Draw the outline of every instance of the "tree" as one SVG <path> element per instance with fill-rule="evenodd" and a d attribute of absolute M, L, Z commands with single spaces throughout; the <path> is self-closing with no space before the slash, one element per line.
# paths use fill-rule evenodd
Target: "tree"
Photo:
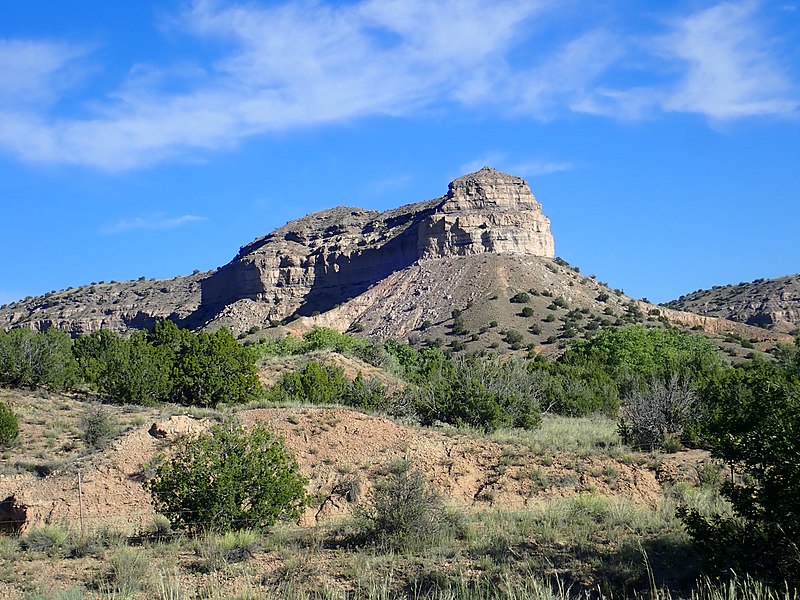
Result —
<path fill-rule="evenodd" d="M 699 384 L 718 373 L 723 366 L 718 350 L 708 339 L 674 330 L 650 329 L 638 326 L 602 331 L 589 340 L 581 340 L 573 343 L 559 361 L 571 365 L 590 365 L 594 368 L 602 368 L 614 378 L 623 392 L 634 386 L 645 384 L 655 377 L 668 378 L 673 374 L 678 374 L 694 384 Z"/>
<path fill-rule="evenodd" d="M 711 446 L 712 455 L 729 465 L 733 475 L 723 486 L 722 493 L 731 503 L 735 515 L 702 516 L 696 511 L 682 510 L 682 516 L 696 544 L 705 555 L 711 568 L 717 570 L 729 569 L 768 577 L 779 582 L 784 579 L 795 586 L 800 586 L 800 429 L 800 379 L 793 373 L 776 365 L 755 361 L 746 367 L 733 370 L 707 386 L 702 392 L 710 413 L 706 436 Z"/>
<path fill-rule="evenodd" d="M 18 420 L 16 416 L 8 406 L 4 403 L 0 403 L 0 446 L 7 446 L 13 443 L 19 435 L 19 429 Z"/>
<path fill-rule="evenodd" d="M 170 355 L 163 348 L 154 346 L 150 343 L 146 332 L 136 331 L 127 340 L 112 332 L 101 330 L 75 340 L 74 352 L 81 370 L 88 383 L 109 399 L 119 403 L 150 405 L 169 400 L 172 388 Z"/>
<path fill-rule="evenodd" d="M 213 406 L 222 402 L 229 403 L 242 403 L 255 399 L 261 390 L 254 354 L 246 348 L 242 347 L 228 330 L 222 329 L 214 333 L 202 333 L 187 338 L 187 343 L 177 354 L 173 371 L 173 400 L 179 403 L 190 405 Z"/>
<path fill-rule="evenodd" d="M 64 332 L 52 327 L 43 333 L 24 328 L 17 328 L 7 332 L 0 330 L 0 384 L 22 387 L 46 387 L 58 390 L 68 389 L 74 385 L 77 373 L 75 361 L 72 354 L 70 336 Z"/>
<path fill-rule="evenodd" d="M 270 392 L 270 398 L 275 401 L 309 402 L 316 404 L 327 404 L 340 402 L 347 387 L 347 381 L 344 375 L 344 370 L 340 367 L 325 365 L 315 361 L 311 361 L 299 371 L 290 372 L 283 375 Z"/>
<path fill-rule="evenodd" d="M 551 362 L 541 359 L 530 363 L 528 369 L 538 386 L 540 403 L 544 411 L 569 416 L 582 416 L 598 412 L 616 416 L 619 409 L 619 393 L 617 383 L 605 370 L 589 363 L 583 364 L 567 364 L 560 362 Z"/>
<path fill-rule="evenodd" d="M 619 430 L 624 442 L 637 448 L 649 451 L 660 448 L 667 450 L 678 447 L 688 434 L 687 430 L 697 420 L 698 396 L 697 392 L 686 380 L 673 373 L 668 379 L 654 378 L 645 386 L 629 390 L 624 397 Z"/>
<path fill-rule="evenodd" d="M 526 303 L 530 302 L 530 297 L 528 293 L 524 292 L 519 292 L 510 298 L 509 301 L 512 303 Z"/>
<path fill-rule="evenodd" d="M 175 528 L 196 532 L 205 530 L 224 531 L 270 527 L 279 519 L 298 520 L 306 504 L 305 479 L 300 473 L 296 459 L 286 448 L 282 439 L 274 436 L 262 425 L 247 433 L 238 425 L 230 422 L 215 426 L 206 434 L 187 438 L 180 442 L 174 456 L 158 468 L 155 477 L 144 485 L 152 495 L 155 509 L 165 515 Z"/>

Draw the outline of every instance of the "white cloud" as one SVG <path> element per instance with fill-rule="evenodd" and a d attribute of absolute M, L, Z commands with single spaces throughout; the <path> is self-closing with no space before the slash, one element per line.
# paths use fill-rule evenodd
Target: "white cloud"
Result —
<path fill-rule="evenodd" d="M 466 173 L 472 173 L 477 171 L 484 167 L 490 167 L 500 169 L 500 165 L 504 163 L 507 157 L 506 152 L 492 151 L 480 156 L 477 158 L 460 165 L 457 176 L 460 176 Z"/>
<path fill-rule="evenodd" d="M 333 8 L 317 3 L 298 2 L 269 7 L 248 5 L 217 8 L 217 4 L 200 0 L 178 22 L 187 31 L 202 38 L 217 37 L 228 40 L 234 49 L 206 70 L 185 93 L 165 93 L 155 84 L 163 74 L 158 68 L 139 65 L 131 71 L 129 80 L 84 118 L 50 118 L 22 103 L 0 113 L 0 144 L 25 159 L 73 163 L 114 170 L 143 166 L 188 151 L 230 147 L 250 135 L 347 120 L 367 115 L 404 115 L 437 102 L 446 101 L 475 86 L 489 64 L 501 59 L 523 23 L 548 5 L 549 0 L 462 0 L 422 1 L 372 0 Z M 58 62 L 48 72 L 66 65 Z"/>
<path fill-rule="evenodd" d="M 25 160 L 84 165 L 113 171 L 143 167 L 170 158 L 191 159 L 204 152 L 233 147 L 248 136 L 382 115 L 408 116 L 458 105 L 536 119 L 552 119 L 571 112 L 626 118 L 651 117 L 660 111 L 699 113 L 713 119 L 731 119 L 763 114 L 780 115 L 797 109 L 795 86 L 765 41 L 771 36 L 759 26 L 756 2 L 726 2 L 666 24 L 667 33 L 647 40 L 619 34 L 610 25 L 572 24 L 575 14 L 553 0 L 366 0 L 337 4 L 298 0 L 279 4 L 236 4 L 198 0 L 172 22 L 174 28 L 225 49 L 215 62 L 132 66 L 121 86 L 66 112 L 57 103 L 79 80 L 86 49 L 72 45 L 26 40 L 0 40 L 0 147 Z M 638 70 L 657 74 L 646 84 L 623 76 Z M 550 39 L 541 23 L 546 19 L 567 32 Z"/>
<path fill-rule="evenodd" d="M 510 164 L 507 168 L 510 173 L 521 176 L 526 176 L 530 177 L 541 176 L 575 169 L 575 164 L 570 162 L 533 161 Z"/>
<path fill-rule="evenodd" d="M 615 88 L 602 83 L 585 95 L 572 101 L 571 108 L 577 112 L 628 119 L 651 117 L 659 112 L 675 112 L 701 114 L 713 121 L 728 120 L 767 115 L 784 116 L 795 113 L 800 105 L 798 88 L 780 63 L 776 48 L 771 46 L 771 35 L 759 17 L 760 3 L 754 0 L 745 0 L 738 2 L 723 2 L 684 17 L 667 21 L 667 33 L 648 39 L 632 39 L 629 53 L 640 53 L 640 58 L 660 81 L 650 85 L 635 85 L 625 88 Z"/>
<path fill-rule="evenodd" d="M 80 73 L 75 69 L 77 59 L 85 55 L 89 51 L 85 48 L 58 42 L 0 39 L 0 107 L 12 105 L 49 103 L 57 99 L 60 94 L 77 82 Z"/>
<path fill-rule="evenodd" d="M 754 0 L 736 3 L 722 3 L 678 21 L 672 34 L 662 41 L 661 50 L 667 55 L 684 62 L 686 67 L 685 75 L 676 88 L 662 103 L 666 111 L 696 112 L 714 119 L 730 119 L 758 115 L 787 114 L 798 108 L 796 96 L 792 98 L 793 87 L 773 56 L 769 44 L 770 35 L 760 27 L 757 11 L 759 5 Z"/>
<path fill-rule="evenodd" d="M 159 230 L 172 229 L 198 222 L 207 221 L 206 217 L 188 214 L 176 217 L 172 217 L 168 216 L 163 213 L 156 213 L 147 215 L 129 218 L 121 219 L 113 223 L 103 226 L 100 230 L 101 233 L 108 235 L 121 233 L 133 230 Z"/>

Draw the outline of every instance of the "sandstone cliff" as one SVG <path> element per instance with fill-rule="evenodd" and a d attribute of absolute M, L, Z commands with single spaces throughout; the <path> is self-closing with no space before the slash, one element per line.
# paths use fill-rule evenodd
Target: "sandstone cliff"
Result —
<path fill-rule="evenodd" d="M 241 248 L 235 259 L 202 282 L 202 305 L 210 321 L 226 311 L 227 307 L 245 299 L 248 311 L 256 310 L 264 319 L 279 320 L 294 314 L 307 315 L 328 310 L 362 293 L 388 276 L 421 260 L 487 253 L 553 257 L 554 245 L 547 218 L 524 180 L 488 168 L 452 181 L 446 195 L 439 199 L 409 205 L 382 213 L 345 207 L 330 209 L 296 220 Z"/>

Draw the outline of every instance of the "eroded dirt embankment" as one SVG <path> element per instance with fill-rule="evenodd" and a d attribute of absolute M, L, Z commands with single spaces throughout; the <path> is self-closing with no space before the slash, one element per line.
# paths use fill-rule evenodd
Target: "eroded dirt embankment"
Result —
<path fill-rule="evenodd" d="M 521 445 L 503 444 L 476 436 L 454 435 L 399 425 L 389 420 L 339 408 L 275 408 L 250 410 L 238 414 L 246 428 L 263 422 L 283 438 L 297 457 L 302 472 L 309 479 L 308 492 L 314 500 L 302 519 L 309 525 L 348 512 L 371 492 L 371 482 L 382 474 L 393 461 L 405 460 L 424 473 L 428 480 L 455 504 L 469 510 L 501 507 L 511 509 L 542 504 L 550 500 L 585 491 L 655 507 L 661 499 L 663 476 L 650 466 L 599 455 L 580 457 L 570 454 L 542 456 Z M 113 527 L 132 532 L 143 529 L 155 515 L 150 499 L 142 485 L 147 467 L 159 454 L 168 454 L 172 443 L 183 435 L 204 431 L 212 422 L 180 416 L 136 429 L 116 441 L 105 451 L 85 457 L 64 470 L 42 479 L 20 478 L 3 482 L 2 522 L 20 532 L 45 523 L 59 523 L 79 528 L 82 514 L 85 528 Z M 78 472 L 82 475 L 80 493 L 78 489 Z M 692 462 L 704 457 L 683 457 Z"/>

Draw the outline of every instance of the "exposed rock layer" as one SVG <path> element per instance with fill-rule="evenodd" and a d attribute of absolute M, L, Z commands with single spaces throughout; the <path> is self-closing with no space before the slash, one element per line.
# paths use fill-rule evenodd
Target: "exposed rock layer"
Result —
<path fill-rule="evenodd" d="M 793 332 L 800 328 L 800 275 L 792 275 L 768 280 L 762 279 L 734 285 L 718 286 L 708 290 L 699 290 L 668 303 L 670 307 L 693 312 L 711 317 L 716 317 L 772 329 L 777 332 Z"/>
<path fill-rule="evenodd" d="M 391 274 L 424 259 L 491 253 L 553 257 L 554 244 L 547 219 L 525 181 L 489 168 L 484 169 L 451 182 L 447 195 L 440 199 L 409 205 L 382 213 L 343 207 L 323 211 L 297 220 L 243 247 L 233 261 L 202 282 L 202 302 L 204 309 L 214 312 L 243 299 L 261 303 L 265 318 L 276 320 L 297 313 L 305 315 L 325 311 L 362 293 Z"/>

